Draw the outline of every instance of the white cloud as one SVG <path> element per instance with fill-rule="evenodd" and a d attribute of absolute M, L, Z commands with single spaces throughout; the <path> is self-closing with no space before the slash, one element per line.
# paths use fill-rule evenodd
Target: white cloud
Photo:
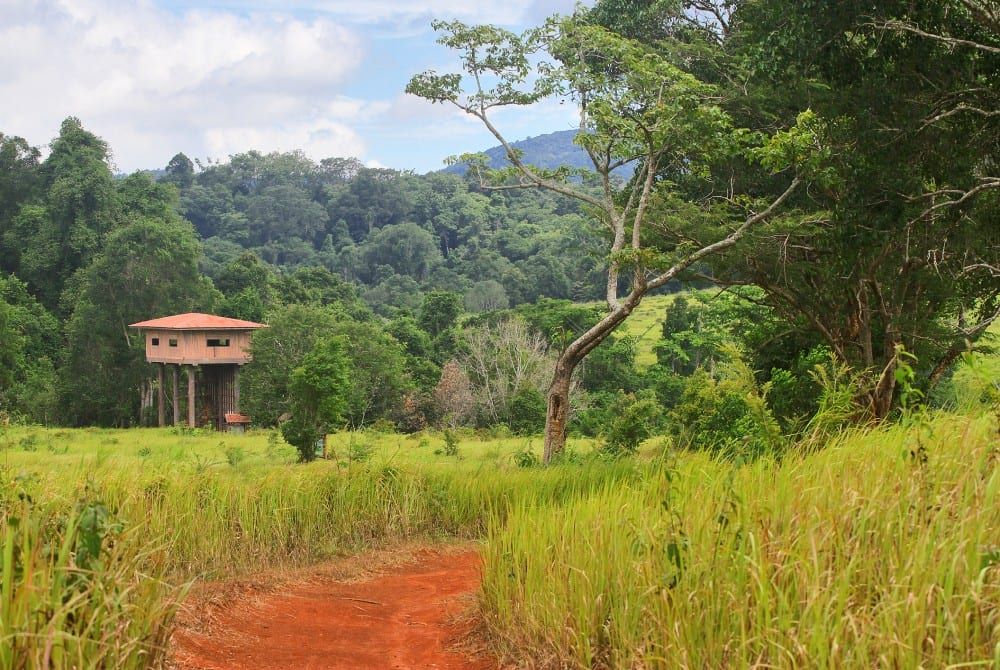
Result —
<path fill-rule="evenodd" d="M 310 157 L 347 156 L 404 167 L 435 168 L 444 155 L 486 147 L 493 142 L 478 122 L 454 109 L 401 94 L 406 74 L 441 65 L 442 50 L 434 46 L 428 23 L 431 16 L 512 25 L 531 24 L 552 11 L 571 11 L 574 0 L 510 0 L 504 3 L 470 3 L 465 0 L 211 0 L 212 10 L 201 9 L 207 0 L 171 0 L 172 11 L 152 0 L 0 0 L 0 132 L 23 136 L 36 145 L 46 144 L 57 132 L 61 121 L 72 114 L 111 144 L 117 168 L 123 171 L 162 166 L 179 150 L 194 158 L 224 159 L 231 153 L 253 149 L 265 151 L 302 149 Z M 572 126 L 568 109 L 546 102 L 531 110 L 500 112 L 503 128 L 511 139 Z M 408 26 L 419 26 L 418 36 L 402 37 Z"/>
<path fill-rule="evenodd" d="M 365 144 L 348 122 L 370 108 L 365 103 L 340 97 L 336 91 L 363 60 L 362 40 L 354 31 L 326 18 L 300 19 L 269 13 L 241 16 L 231 13 L 194 11 L 176 15 L 146 3 L 132 5 L 106 0 L 19 2 L 0 5 L 0 130 L 24 136 L 37 145 L 52 137 L 65 116 L 78 115 L 87 127 L 107 139 L 115 151 L 118 168 L 126 170 L 163 165 L 177 149 L 197 156 L 257 148 L 264 150 L 300 148 L 315 156 L 364 154 Z"/>
<path fill-rule="evenodd" d="M 510 25 L 536 21 L 554 12 L 567 13 L 572 11 L 577 0 L 507 0 L 503 2 L 471 2 L 467 0 L 216 0 L 215 5 L 244 10 L 248 8 L 290 11 L 294 10 L 330 13 L 355 22 L 403 25 L 422 20 L 426 23 L 430 18 L 459 19 L 470 22 Z"/>

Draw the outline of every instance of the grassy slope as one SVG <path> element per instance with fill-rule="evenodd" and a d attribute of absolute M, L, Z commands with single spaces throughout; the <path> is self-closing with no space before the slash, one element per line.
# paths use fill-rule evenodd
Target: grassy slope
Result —
<path fill-rule="evenodd" d="M 668 305 L 674 298 L 674 293 L 665 295 L 657 295 L 645 297 L 639 306 L 619 328 L 618 333 L 634 337 L 637 341 L 637 364 L 640 369 L 645 369 L 656 362 L 654 347 L 661 336 L 662 322 Z M 594 306 L 599 303 L 587 303 Z"/>
<path fill-rule="evenodd" d="M 619 332 L 633 337 L 637 339 L 637 364 L 640 369 L 645 369 L 656 362 L 654 347 L 661 337 L 662 325 L 666 311 L 677 294 L 665 294 L 645 297 L 639 306 L 619 328 Z"/>
<path fill-rule="evenodd" d="M 659 295 L 646 297 L 620 328 L 621 332 L 637 339 L 637 364 L 640 369 L 645 369 L 656 362 L 654 347 L 661 336 L 662 324 L 667 307 L 674 298 L 674 295 Z"/>

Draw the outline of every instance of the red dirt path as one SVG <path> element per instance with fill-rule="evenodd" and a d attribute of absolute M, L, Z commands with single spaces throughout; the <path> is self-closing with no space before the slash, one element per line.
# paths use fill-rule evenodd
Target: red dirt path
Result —
<path fill-rule="evenodd" d="M 419 550 L 405 563 L 383 569 L 383 574 L 360 581 L 342 581 L 343 568 L 334 569 L 335 576 L 314 571 L 309 577 L 274 586 L 242 583 L 207 585 L 182 618 L 172 641 L 173 666 L 187 670 L 286 669 L 388 669 L 488 670 L 497 666 L 484 655 L 475 655 L 468 645 L 472 626 L 468 617 L 460 621 L 474 603 L 474 594 L 480 582 L 480 559 L 474 551 L 465 548 L 458 550 Z M 224 593 L 225 604 L 209 602 L 212 593 Z"/>

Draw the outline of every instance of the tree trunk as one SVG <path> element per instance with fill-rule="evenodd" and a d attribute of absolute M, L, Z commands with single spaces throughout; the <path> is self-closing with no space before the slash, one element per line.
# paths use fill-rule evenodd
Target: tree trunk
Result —
<path fill-rule="evenodd" d="M 557 362 L 548 394 L 548 406 L 546 420 L 543 458 L 543 462 L 547 464 L 564 450 L 570 407 L 570 392 L 572 376 L 576 368 L 594 348 L 601 344 L 631 313 L 640 302 L 646 291 L 643 286 L 634 290 L 605 317 L 571 343 L 561 355 Z"/>
<path fill-rule="evenodd" d="M 896 386 L 895 381 L 894 370 L 895 366 L 892 364 L 892 370 L 888 373 L 881 376 L 875 387 L 869 394 L 870 401 L 870 405 L 869 409 L 874 419 L 880 421 L 888 417 L 892 409 Z"/>
<path fill-rule="evenodd" d="M 575 357 L 568 357 L 565 352 L 556 364 L 554 375 L 548 391 L 548 407 L 546 419 L 543 462 L 547 464 L 551 462 L 552 458 L 564 450 L 567 430 L 570 406 L 570 391 L 572 374 L 579 362 Z"/>

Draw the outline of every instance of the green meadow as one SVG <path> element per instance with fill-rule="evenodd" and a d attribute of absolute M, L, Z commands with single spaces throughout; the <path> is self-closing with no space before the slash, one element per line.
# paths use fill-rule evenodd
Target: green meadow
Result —
<path fill-rule="evenodd" d="M 495 650 L 516 664 L 530 658 L 553 667 L 996 667 L 1000 660 L 1000 438 L 996 415 L 980 405 L 959 411 L 920 412 L 894 425 L 841 432 L 822 448 L 792 447 L 782 455 L 740 464 L 696 452 L 676 452 L 665 439 L 648 440 L 633 458 L 609 459 L 589 440 L 575 440 L 563 462 L 544 469 L 535 464 L 540 440 L 469 432 L 403 435 L 366 432 L 331 435 L 326 460 L 294 465 L 295 452 L 270 431 L 233 435 L 175 429 L 79 430 L 7 427 L 0 438 L 1 503 L 5 521 L 0 667 L 93 667 L 90 658 L 118 667 L 148 667 L 162 662 L 173 615 L 191 582 L 319 561 L 407 541 L 480 540 L 486 564 L 479 608 Z"/>

